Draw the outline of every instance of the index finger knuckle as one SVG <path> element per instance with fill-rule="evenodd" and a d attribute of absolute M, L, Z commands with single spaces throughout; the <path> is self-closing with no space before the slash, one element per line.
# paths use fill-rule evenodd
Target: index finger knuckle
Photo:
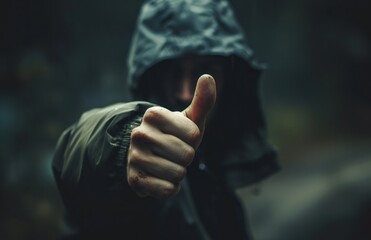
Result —
<path fill-rule="evenodd" d="M 162 107 L 152 107 L 148 109 L 147 109 L 143 116 L 143 121 L 146 122 L 152 123 L 157 122 L 163 118 L 164 110 Z"/>

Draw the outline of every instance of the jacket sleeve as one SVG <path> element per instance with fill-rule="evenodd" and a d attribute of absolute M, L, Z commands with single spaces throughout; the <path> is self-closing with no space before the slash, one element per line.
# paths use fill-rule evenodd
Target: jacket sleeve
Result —
<path fill-rule="evenodd" d="M 131 130 L 140 125 L 142 117 L 146 109 L 154 105 L 146 102 L 131 102 L 129 103 L 118 104 L 99 109 L 94 109 L 83 114 L 79 120 L 73 125 L 64 131 L 58 142 L 54 156 L 52 167 L 55 178 L 63 201 L 67 209 L 67 214 L 72 215 L 71 219 L 81 226 L 86 219 L 100 219 L 93 216 L 119 211 L 129 211 L 134 206 L 128 202 L 135 202 L 137 197 L 127 184 L 126 177 L 126 156 L 130 141 Z"/>

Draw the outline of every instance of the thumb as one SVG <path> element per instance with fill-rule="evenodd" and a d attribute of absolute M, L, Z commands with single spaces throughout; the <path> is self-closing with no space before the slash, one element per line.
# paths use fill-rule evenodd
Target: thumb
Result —
<path fill-rule="evenodd" d="M 215 81 L 213 77 L 207 74 L 203 74 L 198 80 L 193 98 L 191 103 L 183 112 L 185 115 L 187 117 L 195 123 L 199 128 L 202 133 L 203 131 L 207 115 L 214 105 L 216 98 L 216 86 Z"/>

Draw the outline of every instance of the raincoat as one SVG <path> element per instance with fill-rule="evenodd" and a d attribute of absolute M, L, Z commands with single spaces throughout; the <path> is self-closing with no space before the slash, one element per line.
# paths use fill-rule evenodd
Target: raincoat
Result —
<path fill-rule="evenodd" d="M 76 123 L 64 131 L 58 142 L 52 165 L 54 175 L 66 209 L 66 215 L 62 239 L 251 239 L 244 215 L 244 210 L 235 193 L 235 189 L 261 181 L 279 169 L 276 158 L 276 150 L 267 142 L 266 127 L 260 103 L 258 91 L 258 78 L 263 66 L 257 63 L 229 4 L 223 0 L 148 0 L 142 7 L 134 34 L 128 60 L 128 83 L 135 99 L 146 100 L 146 88 L 149 78 L 145 76 L 149 69 L 162 62 L 188 55 L 201 55 L 222 56 L 228 59 L 228 74 L 219 105 L 212 122 L 207 126 L 203 141 L 192 164 L 188 168 L 187 175 L 181 184 L 183 188 L 176 196 L 165 200 L 138 197 L 128 185 L 126 175 L 126 158 L 132 129 L 140 125 L 144 111 L 155 104 L 147 101 L 136 101 L 117 104 L 85 112 Z"/>

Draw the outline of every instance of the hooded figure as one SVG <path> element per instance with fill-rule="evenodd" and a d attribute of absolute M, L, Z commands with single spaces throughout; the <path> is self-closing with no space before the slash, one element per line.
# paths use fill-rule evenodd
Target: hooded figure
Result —
<path fill-rule="evenodd" d="M 53 170 L 59 190 L 66 208 L 66 223 L 63 230 L 63 239 L 245 239 L 251 239 L 244 218 L 244 211 L 234 192 L 236 188 L 246 186 L 260 181 L 278 170 L 275 150 L 267 141 L 265 123 L 258 94 L 258 77 L 263 67 L 254 60 L 253 52 L 247 44 L 241 28 L 237 22 L 228 3 L 222 0 L 150 0 L 145 2 L 141 10 L 132 42 L 128 65 L 128 84 L 136 101 L 117 104 L 100 109 L 94 109 L 83 114 L 80 119 L 63 133 L 59 140 L 53 162 Z M 182 58 L 205 56 L 217 59 L 223 63 L 223 88 L 218 97 L 218 104 L 211 118 L 207 123 L 203 140 L 181 184 L 182 190 L 172 198 L 159 200 L 149 197 L 139 198 L 127 183 L 127 157 L 132 130 L 141 124 L 143 116 L 147 109 L 155 105 L 163 106 L 171 110 L 182 110 L 182 105 L 168 100 L 158 77 L 163 73 L 171 70 L 173 63 Z"/>

